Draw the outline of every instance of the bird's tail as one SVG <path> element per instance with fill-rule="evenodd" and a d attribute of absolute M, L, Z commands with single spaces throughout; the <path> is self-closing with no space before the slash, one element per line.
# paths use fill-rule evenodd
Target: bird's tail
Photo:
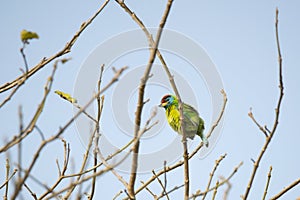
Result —
<path fill-rule="evenodd" d="M 204 121 L 200 118 L 198 129 L 197 133 L 200 137 L 202 140 L 203 143 L 207 148 L 209 144 L 207 137 L 204 135 L 204 129 L 205 129 L 204 125 Z"/>
<path fill-rule="evenodd" d="M 207 137 L 202 134 L 200 137 L 201 137 L 203 143 L 207 148 L 209 145 L 209 143 Z"/>

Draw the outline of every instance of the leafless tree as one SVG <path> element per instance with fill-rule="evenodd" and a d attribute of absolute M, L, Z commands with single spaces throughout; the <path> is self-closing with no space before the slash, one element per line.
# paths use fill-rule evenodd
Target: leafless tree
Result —
<path fill-rule="evenodd" d="M 112 2 L 106 0 L 99 8 L 92 17 L 82 23 L 79 29 L 61 50 L 48 58 L 44 58 L 34 66 L 28 66 L 25 51 L 25 42 L 21 51 L 25 70 L 22 70 L 23 74 L 15 79 L 0 86 L 0 93 L 4 95 L 9 93 L 0 104 L 0 108 L 5 107 L 19 90 L 27 84 L 33 76 L 37 76 L 40 69 L 53 66 L 53 70 L 45 82 L 43 97 L 33 115 L 27 124 L 24 124 L 24 118 L 21 105 L 19 109 L 19 132 L 7 140 L 4 145 L 0 147 L 0 154 L 5 154 L 7 158 L 4 165 L 6 170 L 1 172 L 1 176 L 5 177 L 5 181 L 0 186 L 0 190 L 3 194 L 3 199 L 17 199 L 25 192 L 29 192 L 33 199 L 95 199 L 97 180 L 96 178 L 106 173 L 112 173 L 125 188 L 116 194 L 112 199 L 138 199 L 137 195 L 142 191 L 147 191 L 152 199 L 170 199 L 170 193 L 180 193 L 180 188 L 184 188 L 184 193 L 179 195 L 186 199 L 205 199 L 210 192 L 213 200 L 219 195 L 218 188 L 228 186 L 222 198 L 227 200 L 227 195 L 231 187 L 231 178 L 236 174 L 243 163 L 241 161 L 228 176 L 219 178 L 213 185 L 215 173 L 227 154 L 223 154 L 216 161 L 212 170 L 208 171 L 209 179 L 205 188 L 190 192 L 190 173 L 189 166 L 190 162 L 204 145 L 200 143 L 192 152 L 188 152 L 186 137 L 183 130 L 182 143 L 183 147 L 182 158 L 178 162 L 171 165 L 164 164 L 163 169 L 157 171 L 153 169 L 151 177 L 140 184 L 136 183 L 139 154 L 141 148 L 140 139 L 142 135 L 157 124 L 153 120 L 155 112 L 148 118 L 142 127 L 142 112 L 146 101 L 144 95 L 147 84 L 155 58 L 159 59 L 163 67 L 161 70 L 167 74 L 173 90 L 179 100 L 179 108 L 182 117 L 182 104 L 180 92 L 177 88 L 174 77 L 171 73 L 162 54 L 158 48 L 160 40 L 174 0 L 168 0 L 160 22 L 158 31 L 154 39 L 144 23 L 127 5 L 123 0 Z M 98 142 L 100 137 L 101 116 L 105 99 L 103 92 L 110 89 L 112 85 L 122 78 L 122 74 L 126 73 L 127 66 L 114 70 L 114 75 L 109 82 L 103 86 L 102 80 L 105 63 L 99 67 L 100 71 L 97 90 L 85 105 L 80 105 L 68 94 L 60 93 L 61 96 L 78 109 L 77 113 L 71 118 L 51 136 L 47 138 L 39 127 L 38 122 L 42 115 L 54 81 L 58 66 L 66 63 L 69 59 L 63 57 L 71 52 L 76 41 L 87 28 L 92 25 L 94 20 L 106 7 L 110 3 L 115 3 L 121 7 L 143 31 L 148 39 L 150 52 L 148 63 L 140 82 L 138 93 L 138 101 L 136 106 L 134 136 L 126 145 L 107 157 L 101 153 Z M 279 40 L 278 19 L 279 10 L 276 10 L 275 32 L 278 56 L 279 73 L 279 96 L 276 107 L 274 123 L 270 129 L 266 126 L 262 126 L 255 118 L 253 112 L 249 111 L 249 116 L 263 134 L 265 141 L 258 156 L 253 162 L 253 171 L 249 172 L 250 178 L 242 198 L 248 200 L 258 168 L 273 137 L 276 133 L 284 92 L 284 87 L 282 71 L 282 58 Z M 70 145 L 63 136 L 67 130 L 81 114 L 89 118 L 94 123 L 88 145 L 80 166 L 79 171 L 70 173 L 71 149 Z M 39 159 L 45 149 L 50 148 L 51 143 L 63 147 L 63 161 L 56 160 L 58 178 L 50 185 L 45 184 L 42 177 L 36 176 L 33 172 L 33 168 L 39 168 Z M 41 142 L 37 146 L 37 150 L 32 155 L 32 159 L 25 164 L 22 160 L 22 151 L 26 148 L 23 143 L 33 134 L 40 134 Z M 171 188 L 167 186 L 167 173 L 182 167 L 184 174 L 184 178 L 181 185 L 176 185 Z M 210 137 L 214 132 L 224 114 L 227 102 L 227 96 L 224 90 L 219 92 L 223 97 L 223 105 L 218 117 L 208 131 L 206 136 Z M 128 180 L 121 176 L 115 168 L 128 157 L 132 158 L 130 173 Z M 281 191 L 270 199 L 277 199 L 299 184 L 299 178 Z M 271 180 L 272 166 L 270 166 L 264 193 L 262 198 L 266 199 Z M 97 112 L 95 117 L 88 114 L 85 109 L 95 102 L 97 103 Z M 43 192 L 38 194 L 31 186 L 27 184 L 29 178 L 43 188 Z M 107 162 L 127 149 L 128 150 L 123 159 L 113 164 Z M 163 192 L 159 193 L 148 188 L 152 184 L 157 184 Z M 9 156 L 11 151 L 17 151 L 18 156 L 16 160 Z M 93 160 L 92 166 L 87 160 Z M 82 188 L 88 188 L 84 192 Z"/>

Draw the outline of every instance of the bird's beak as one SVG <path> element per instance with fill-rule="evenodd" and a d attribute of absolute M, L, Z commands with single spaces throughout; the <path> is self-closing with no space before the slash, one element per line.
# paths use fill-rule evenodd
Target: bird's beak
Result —
<path fill-rule="evenodd" d="M 163 108 L 169 103 L 165 102 L 163 103 L 162 103 L 157 106 L 162 107 L 163 107 Z"/>

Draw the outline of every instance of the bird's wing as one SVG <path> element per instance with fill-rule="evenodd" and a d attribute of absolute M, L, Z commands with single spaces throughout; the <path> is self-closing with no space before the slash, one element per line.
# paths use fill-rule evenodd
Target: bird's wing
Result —
<path fill-rule="evenodd" d="M 187 104 L 184 103 L 183 106 L 183 110 L 184 120 L 187 124 L 191 124 L 195 126 L 193 127 L 198 127 L 199 123 L 199 115 L 196 109 L 195 109 L 191 106 Z"/>

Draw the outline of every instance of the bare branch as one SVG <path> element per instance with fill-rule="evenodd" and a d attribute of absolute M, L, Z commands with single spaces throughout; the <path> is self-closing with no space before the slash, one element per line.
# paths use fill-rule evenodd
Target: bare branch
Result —
<path fill-rule="evenodd" d="M 110 168 L 112 169 L 110 170 L 118 179 L 125 187 L 126 188 L 128 188 L 128 183 L 124 180 L 122 176 L 117 173 L 115 169 L 114 171 L 114 168 Z M 107 167 L 110 167 L 111 165 L 107 163 L 107 160 L 106 162 L 99 148 L 97 146 L 97 152 L 104 165 Z M 129 153 L 128 151 L 127 156 L 126 155 L 123 159 L 128 156 L 130 152 Z"/>
<path fill-rule="evenodd" d="M 43 58 L 36 66 L 29 70 L 28 69 L 28 73 L 26 73 L 17 78 L 16 79 L 1 86 L 0 87 L 0 93 L 4 92 L 18 85 L 24 78 L 24 77 L 28 78 L 30 77 L 49 63 L 55 59 L 60 57 L 70 52 L 73 46 L 79 37 L 82 33 L 94 20 L 105 7 L 109 2 L 111 0 L 106 0 L 95 13 L 95 14 L 86 21 L 82 23 L 79 29 L 73 36 L 66 44 L 64 48 L 48 58 Z"/>
<path fill-rule="evenodd" d="M 25 53 L 24 52 L 26 45 L 28 42 L 24 41 L 21 42 L 23 42 L 23 46 L 20 48 L 20 52 L 22 56 L 24 62 L 25 68 L 25 74 L 29 73 L 28 72 L 28 64 Z"/>
<path fill-rule="evenodd" d="M 34 199 L 37 200 L 37 196 L 36 195 L 29 187 L 25 182 L 24 184 L 25 188 L 26 188 Z"/>
<path fill-rule="evenodd" d="M 8 183 L 13 177 L 16 173 L 17 172 L 19 171 L 16 169 L 15 168 L 13 172 L 8 178 L 6 174 L 6 180 L 1 186 L 0 184 L 0 189 L 1 189 L 5 186 L 7 186 L 8 188 L 7 184 L 8 186 Z"/>
<path fill-rule="evenodd" d="M 213 186 L 215 187 L 209 188 L 209 189 L 202 192 L 199 191 L 189 197 L 191 199 L 195 199 L 196 197 L 205 195 L 207 193 L 212 191 L 216 189 L 216 187 L 219 187 L 229 182 L 230 179 L 237 173 L 238 169 L 242 166 L 243 162 L 240 163 L 235 167 L 233 171 L 227 178 L 222 180 L 222 181 L 218 183 L 218 186 Z"/>
<path fill-rule="evenodd" d="M 154 170 L 152 170 L 153 175 L 157 177 L 156 178 L 158 181 L 163 190 L 162 193 L 165 195 L 168 200 L 170 200 L 170 199 L 167 192 L 165 187 L 162 182 L 156 174 Z"/>
<path fill-rule="evenodd" d="M 152 192 L 148 187 L 145 188 L 147 192 L 148 191 L 150 193 L 154 200 L 158 199 L 157 198 L 157 195 Z M 145 182 L 141 181 L 142 184 L 145 184 L 143 183 Z"/>
<path fill-rule="evenodd" d="M 96 128 L 93 133 L 91 135 L 89 139 L 89 142 L 85 153 L 83 159 L 78 175 L 76 179 L 76 181 L 80 181 L 82 175 L 84 174 L 86 165 L 88 160 L 89 154 L 89 152 L 91 148 L 94 137 L 96 130 Z M 68 199 L 71 195 L 75 188 L 76 188 L 77 184 L 73 184 L 71 183 L 69 184 L 73 186 L 70 186 L 70 187 L 67 193 L 65 194 L 64 199 Z M 69 176 L 63 176 L 59 178 L 61 179 L 67 177 L 71 177 Z M 44 195 L 40 198 L 41 199 L 42 199 Z"/>
<path fill-rule="evenodd" d="M 271 198 L 270 199 L 270 200 L 274 200 L 278 199 L 287 192 L 294 187 L 300 183 L 300 178 L 298 179 L 286 187 L 281 191 L 277 194 Z"/>
<path fill-rule="evenodd" d="M 115 165 L 110 167 L 113 167 L 111 168 L 106 168 L 97 172 L 96 174 L 93 174 L 89 176 L 87 176 L 79 180 L 77 180 L 73 182 L 68 186 L 58 191 L 57 191 L 53 194 L 47 197 L 47 199 L 48 199 L 58 196 L 60 194 L 69 190 L 75 186 L 79 185 L 85 182 L 90 180 L 94 177 L 96 176 L 96 177 L 100 176 L 109 171 L 114 167 L 115 167 Z"/>
<path fill-rule="evenodd" d="M 219 159 L 218 158 L 215 162 L 215 165 L 211 173 L 210 172 L 210 177 L 207 185 L 206 190 L 209 190 L 214 174 L 221 161 L 225 158 L 227 154 L 222 155 Z M 205 193 L 202 198 L 202 200 L 204 200 L 207 194 L 208 193 Z"/>
<path fill-rule="evenodd" d="M 158 195 L 157 200 L 162 199 L 160 198 L 164 197 L 167 193 L 168 195 L 173 192 L 185 186 L 184 185 L 183 183 L 182 185 L 178 186 L 176 186 L 172 189 L 166 192 L 166 194 L 164 193 L 162 193 L 159 197 Z"/>
<path fill-rule="evenodd" d="M 212 200 L 215 200 L 218 188 L 219 188 L 219 181 L 217 181 L 216 184 L 216 186 L 215 186 L 212 198 Z"/>
<path fill-rule="evenodd" d="M 19 136 L 20 138 L 23 132 L 23 117 L 22 106 L 19 106 L 18 112 L 19 114 L 19 134 L 20 134 Z M 20 169 L 22 166 L 22 143 L 21 141 L 18 145 L 18 164 L 17 164 L 19 168 L 19 172 L 20 170 Z M 19 177 L 18 175 L 18 179 L 21 179 L 21 173 L 18 173 Z"/>
<path fill-rule="evenodd" d="M 62 170 L 60 169 L 58 160 L 56 161 L 58 168 L 59 173 L 59 177 L 57 181 L 49 188 L 48 187 L 47 191 L 42 194 L 41 197 L 37 198 L 38 199 L 42 199 L 48 195 L 49 194 L 53 192 L 56 187 L 60 184 L 64 177 L 68 166 L 70 155 L 70 151 L 69 144 L 67 144 L 65 140 L 62 139 L 64 150 L 64 158 Z"/>
<path fill-rule="evenodd" d="M 128 69 L 128 66 L 125 66 L 123 67 L 118 70 L 114 69 L 115 74 L 114 75 L 114 76 L 108 84 L 101 89 L 101 94 L 114 84 L 114 83 L 118 81 L 122 73 L 127 69 Z"/>
<path fill-rule="evenodd" d="M 58 61 L 54 64 L 51 76 L 48 79 L 46 84 L 44 88 L 44 96 L 33 118 L 23 133 L 20 133 L 20 136 L 12 140 L 6 145 L 0 149 L 0 153 L 6 150 L 22 141 L 22 139 L 23 139 L 30 134 L 35 126 L 36 123 L 42 112 L 47 98 L 52 86 L 53 80 L 57 67 L 57 62 L 60 62 Z M 39 147 L 43 147 L 42 148 L 37 151 L 30 165 L 23 178 L 19 180 L 18 184 L 16 186 L 15 191 L 12 198 L 15 199 L 18 195 L 20 191 L 22 186 L 25 182 L 27 178 L 39 155 L 39 150 L 42 150 L 45 144 L 44 140 Z"/>
<path fill-rule="evenodd" d="M 44 135 L 41 129 L 36 125 L 34 126 L 36 127 L 34 127 L 40 135 L 42 140 L 46 140 L 45 139 Z"/>
<path fill-rule="evenodd" d="M 262 200 L 265 200 L 266 198 L 267 193 L 269 186 L 271 177 L 272 167 L 271 165 L 270 167 L 267 180 L 266 186 L 264 192 L 264 194 Z"/>
<path fill-rule="evenodd" d="M 257 126 L 264 134 L 267 138 L 269 136 L 266 129 L 259 124 L 255 118 L 252 112 L 252 111 L 251 107 L 250 110 L 248 114 L 248 115 Z"/>
<path fill-rule="evenodd" d="M 94 166 L 97 166 L 98 164 L 97 153 L 98 155 L 98 146 L 100 135 L 100 120 L 103 108 L 104 102 L 104 97 L 103 95 L 100 101 L 100 96 L 98 96 L 97 99 L 97 109 L 98 107 L 97 115 L 96 126 L 95 128 L 96 130 L 94 138 Z M 102 77 L 104 69 L 104 64 L 103 64 L 100 69 L 100 73 L 98 82 L 97 87 L 98 85 L 98 93 L 100 93 L 101 87 Z M 93 199 L 95 191 L 96 183 L 96 178 L 95 176 L 92 180 L 92 187 L 90 195 L 88 199 Z M 97 172 L 97 168 L 94 168 L 94 174 L 98 173 Z"/>
<path fill-rule="evenodd" d="M 6 145 L 0 148 L 0 153 L 4 152 L 13 146 L 19 143 L 20 142 L 31 133 L 35 126 L 42 112 L 46 102 L 47 98 L 52 87 L 53 80 L 57 67 L 57 65 L 60 60 L 57 60 L 54 64 L 52 73 L 48 79 L 44 88 L 44 94 L 43 98 L 36 111 L 32 119 L 24 131 L 23 131 L 12 139 L 12 140 L 6 143 Z"/>
<path fill-rule="evenodd" d="M 164 175 L 164 188 L 167 188 L 167 173 L 165 172 Z M 164 172 L 165 170 L 166 171 L 166 167 L 167 161 L 164 161 Z M 162 194 L 160 195 L 163 195 L 163 191 Z"/>
<path fill-rule="evenodd" d="M 141 117 L 142 111 L 144 104 L 144 92 L 146 85 L 152 66 L 154 62 L 161 35 L 173 1 L 169 0 L 166 7 L 165 11 L 160 23 L 158 32 L 157 33 L 154 45 L 151 46 L 149 60 L 143 76 L 140 83 L 139 88 L 138 101 L 136 110 L 135 115 L 136 115 L 135 120 L 134 138 L 137 138 L 139 133 L 141 121 Z M 130 198 L 135 199 L 135 195 L 134 186 L 136 178 L 136 174 L 138 166 L 139 141 L 139 139 L 134 142 L 133 147 L 133 151 L 132 164 L 130 178 L 128 185 L 128 191 Z"/>
<path fill-rule="evenodd" d="M 46 185 L 47 184 L 41 182 L 41 180 L 40 180 L 36 177 L 35 177 L 31 174 L 30 173 L 28 178 L 30 178 L 32 180 L 37 184 L 44 188 L 44 189 L 49 190 L 50 188 L 50 187 Z M 26 170 L 22 168 L 20 170 L 21 172 L 25 173 Z"/>
<path fill-rule="evenodd" d="M 121 189 L 113 198 L 113 200 L 116 200 L 123 192 Z"/>
<path fill-rule="evenodd" d="M 279 86 L 280 94 L 278 99 L 277 106 L 275 109 L 275 116 L 274 123 L 269 135 L 266 139 L 265 143 L 262 148 L 260 153 L 254 164 L 252 172 L 245 193 L 242 197 L 245 200 L 247 199 L 253 182 L 256 175 L 257 170 L 259 166 L 260 161 L 262 160 L 263 156 L 271 141 L 277 129 L 279 121 L 279 117 L 281 105 L 284 93 L 283 79 L 282 76 L 282 60 L 280 46 L 279 41 L 278 20 L 278 16 L 279 12 L 277 8 L 276 10 L 275 28 L 276 34 L 276 39 L 278 55 L 279 69 Z"/>
<path fill-rule="evenodd" d="M 3 101 L 0 105 L 0 108 L 6 104 L 13 96 L 23 84 L 24 84 L 28 77 L 27 75 L 28 73 L 28 66 L 26 56 L 24 52 L 25 46 L 26 46 L 26 42 L 23 41 L 23 46 L 20 50 L 21 53 L 23 58 L 25 67 L 25 72 L 22 68 L 21 70 L 23 74 L 23 78 L 22 78 L 18 81 L 16 86 L 11 92 Z"/>
<path fill-rule="evenodd" d="M 3 198 L 5 199 L 3 200 L 7 200 L 8 193 L 8 189 L 9 177 L 10 166 L 9 159 L 6 159 L 6 185 L 5 183 L 6 187 L 5 190 L 5 194 Z"/>

